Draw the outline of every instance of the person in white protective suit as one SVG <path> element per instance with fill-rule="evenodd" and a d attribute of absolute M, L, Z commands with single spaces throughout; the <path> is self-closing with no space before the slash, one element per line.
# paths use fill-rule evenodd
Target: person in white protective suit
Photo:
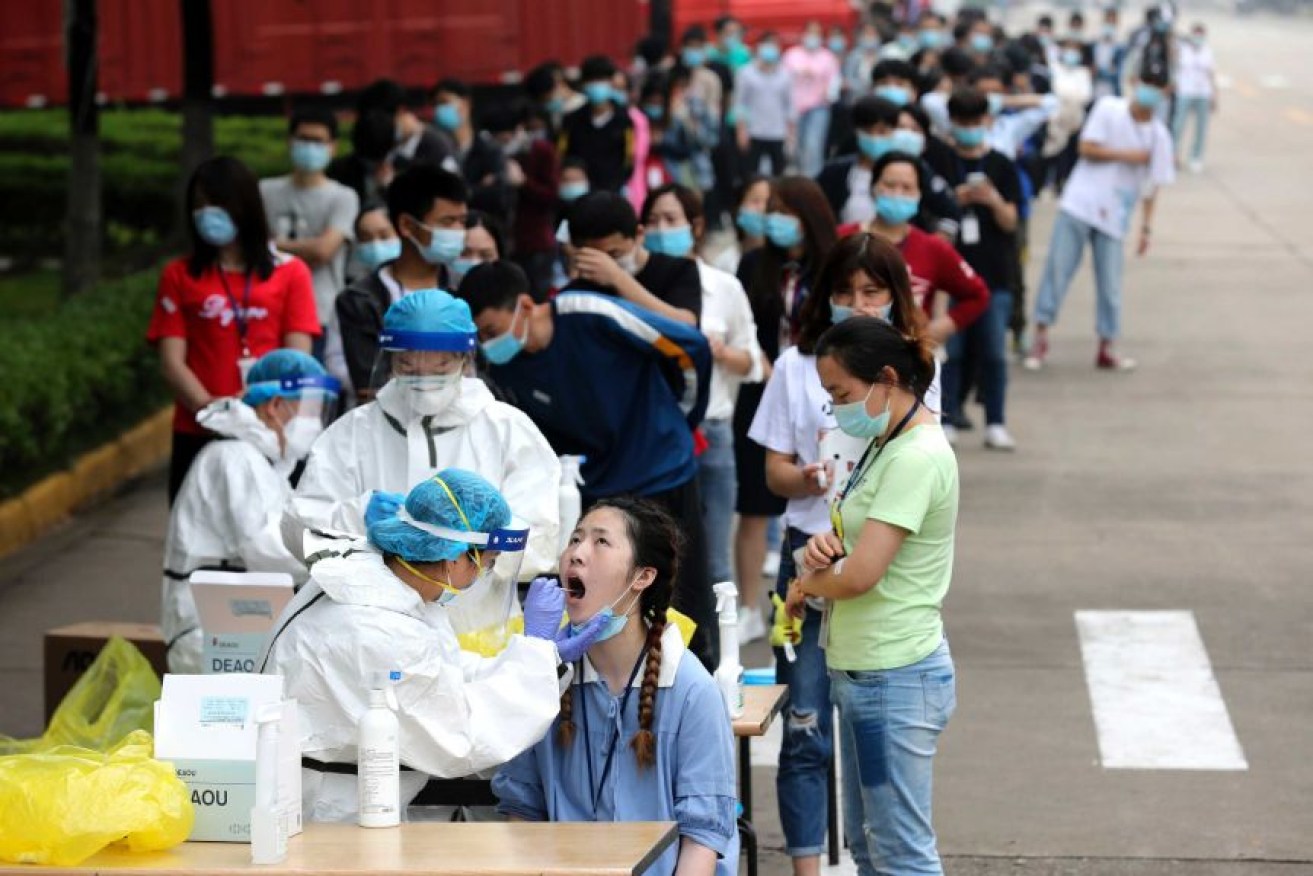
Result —
<path fill-rule="evenodd" d="M 558 552 L 560 465 L 550 445 L 526 413 L 496 400 L 481 379 L 464 376 L 477 348 L 477 332 L 466 303 L 436 289 L 412 293 L 393 304 L 385 314 L 378 362 L 373 370 L 377 399 L 350 412 L 330 426 L 316 445 L 296 491 L 292 511 L 301 527 L 329 532 L 364 534 L 370 521 L 367 510 L 382 514 L 394 508 L 400 496 L 375 496 L 375 492 L 403 494 L 444 467 L 471 469 L 491 481 L 532 532 L 525 554 L 525 579 L 553 570 Z"/>
<path fill-rule="evenodd" d="M 483 657 L 461 649 L 447 615 L 449 609 L 499 579 L 516 580 L 528 532 L 513 523 L 507 502 L 487 480 L 472 472 L 446 468 L 410 491 L 402 507 L 371 522 L 367 541 L 342 542 L 339 551 L 316 553 L 309 580 L 277 622 L 260 671 L 284 676 L 286 695 L 300 703 L 304 817 L 316 821 L 349 821 L 357 816 L 357 723 L 367 709 L 370 687 L 392 674 L 399 727 L 402 807 L 408 806 L 430 777 L 458 778 L 502 764 L 540 740 L 556 717 L 564 671 L 602 633 L 605 617 L 575 634 L 562 622 L 565 594 L 553 579 L 534 581 L 524 604 L 524 635 L 514 635 L 496 657 Z"/>
<path fill-rule="evenodd" d="M 227 439 L 209 443 L 197 457 L 182 484 L 171 511 L 164 552 L 161 623 L 171 673 L 202 673 L 202 633 L 188 578 L 199 569 L 290 573 L 298 584 L 307 576 L 305 565 L 285 547 L 279 526 L 292 493 L 289 478 L 333 415 L 340 387 L 310 355 L 284 348 L 266 354 L 251 367 L 243 397 L 218 399 L 196 414 L 199 424 Z"/>

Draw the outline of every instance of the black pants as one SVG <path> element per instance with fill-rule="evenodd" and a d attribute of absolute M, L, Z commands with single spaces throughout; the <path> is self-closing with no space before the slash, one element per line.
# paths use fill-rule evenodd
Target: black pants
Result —
<path fill-rule="evenodd" d="M 168 490 L 168 500 L 171 507 L 192 464 L 196 457 L 205 446 L 217 437 L 212 434 L 199 435 L 174 431 L 172 438 L 172 443 Z"/>
<path fill-rule="evenodd" d="M 770 177 L 778 176 L 784 173 L 786 164 L 784 146 L 784 140 L 759 140 L 754 138 L 750 140 L 748 154 L 748 165 L 746 169 L 746 176 L 750 177 L 760 172 L 761 160 L 764 155 L 769 160 L 770 168 L 765 174 Z"/>
<path fill-rule="evenodd" d="M 687 483 L 667 491 L 641 497 L 660 506 L 673 517 L 685 535 L 685 549 L 680 561 L 680 569 L 672 597 L 672 606 L 695 622 L 698 626 L 688 647 L 711 673 L 715 671 L 719 657 L 719 638 L 718 621 L 707 563 L 707 550 L 701 496 L 695 476 Z M 603 497 L 585 495 L 582 502 L 585 511 Z"/>

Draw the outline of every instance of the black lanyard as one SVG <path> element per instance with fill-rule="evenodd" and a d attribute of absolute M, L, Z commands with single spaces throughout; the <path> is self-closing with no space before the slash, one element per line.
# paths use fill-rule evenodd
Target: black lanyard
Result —
<path fill-rule="evenodd" d="M 836 508 L 842 503 L 846 495 L 858 485 L 863 477 L 866 470 L 873 466 L 885 448 L 898 437 L 919 409 L 922 401 L 918 397 L 908 412 L 897 424 L 887 439 L 881 442 L 874 438 L 864 451 L 845 486 L 836 496 L 834 503 Z M 867 457 L 873 448 L 877 451 L 867 466 Z"/>
<path fill-rule="evenodd" d="M 242 348 L 242 357 L 250 357 L 250 351 L 247 339 L 247 324 L 246 313 L 249 308 L 252 283 L 252 276 L 249 271 L 244 274 L 244 285 L 243 300 L 240 308 L 230 289 L 226 276 L 226 271 L 219 265 L 217 268 L 222 286 L 234 313 L 234 319 L 237 327 Z"/>
<path fill-rule="evenodd" d="M 620 729 L 616 729 L 609 744 L 600 782 L 594 783 L 594 777 L 586 693 L 581 683 L 579 702 L 582 719 L 589 784 L 593 814 L 595 819 L 602 791 L 609 776 L 620 735 Z M 635 681 L 648 653 L 648 649 L 645 644 L 632 670 L 621 701 L 619 711 L 619 724 L 623 726 L 625 711 Z"/>

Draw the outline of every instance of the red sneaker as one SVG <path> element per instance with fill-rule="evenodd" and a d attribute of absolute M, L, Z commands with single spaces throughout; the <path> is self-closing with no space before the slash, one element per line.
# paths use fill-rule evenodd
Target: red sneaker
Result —
<path fill-rule="evenodd" d="M 1118 355 L 1110 349 L 1101 349 L 1096 360 L 1096 369 L 1119 372 L 1127 372 L 1135 370 L 1138 364 L 1134 359 Z"/>
<path fill-rule="evenodd" d="M 1030 349 L 1022 362 L 1024 369 L 1032 371 L 1039 371 L 1043 367 L 1049 352 L 1048 336 L 1036 333 L 1032 340 Z"/>

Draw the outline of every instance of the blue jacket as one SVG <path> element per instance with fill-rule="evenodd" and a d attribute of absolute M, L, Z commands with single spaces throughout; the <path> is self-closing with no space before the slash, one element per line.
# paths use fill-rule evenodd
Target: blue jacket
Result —
<path fill-rule="evenodd" d="M 587 456 L 582 472 L 585 500 L 624 494 L 653 495 L 687 484 L 696 474 L 692 431 L 704 417 L 710 384 L 711 358 L 708 344 L 698 329 L 657 315 L 605 294 L 566 292 L 551 301 L 555 330 L 549 347 L 537 353 L 524 352 L 505 365 L 490 367 L 490 375 L 514 405 L 527 413 L 558 453 Z"/>

